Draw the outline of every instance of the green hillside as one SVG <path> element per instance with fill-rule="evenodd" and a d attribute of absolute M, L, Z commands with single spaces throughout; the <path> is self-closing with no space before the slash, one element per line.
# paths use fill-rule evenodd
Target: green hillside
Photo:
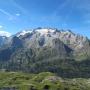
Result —
<path fill-rule="evenodd" d="M 61 78 L 54 74 L 49 72 L 44 72 L 37 74 L 33 74 L 18 72 L 2 72 L 1 70 L 0 75 L 0 90 L 90 90 L 90 79 L 77 78 L 69 79 L 65 78 Z"/>

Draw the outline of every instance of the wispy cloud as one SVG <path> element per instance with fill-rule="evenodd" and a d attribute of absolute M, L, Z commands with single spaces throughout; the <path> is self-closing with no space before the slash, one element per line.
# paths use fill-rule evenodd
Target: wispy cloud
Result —
<path fill-rule="evenodd" d="M 0 9 L 0 12 L 7 16 L 8 18 L 8 20 L 13 20 L 14 19 L 13 15 L 12 15 L 8 12 L 2 9 Z"/>
<path fill-rule="evenodd" d="M 12 3 L 14 7 L 15 7 L 21 12 L 25 14 L 28 14 L 29 13 L 28 10 L 27 10 L 20 5 L 14 0 L 11 0 Z"/>
<path fill-rule="evenodd" d="M 53 15 L 57 15 L 58 13 L 59 12 L 64 9 L 65 9 L 68 4 L 69 4 L 71 0 L 66 0 L 61 4 L 59 4 L 59 7 L 58 5 L 56 9 L 53 13 Z"/>
<path fill-rule="evenodd" d="M 9 17 L 13 16 L 8 12 L 2 9 L 0 9 L 0 12 L 4 14 Z"/>
<path fill-rule="evenodd" d="M 81 11 L 82 15 L 83 22 L 85 25 L 89 25 L 90 23 L 90 0 L 81 0 L 83 1 L 79 4 L 78 4 L 77 8 Z"/>
<path fill-rule="evenodd" d="M 56 9 L 52 14 L 52 15 L 58 17 L 56 16 L 60 16 L 65 23 L 66 23 L 71 20 L 71 18 L 75 17 L 72 15 L 75 14 L 79 15 L 78 18 L 79 16 L 83 23 L 85 23 L 83 22 L 87 23 L 85 22 L 90 23 L 90 0 L 81 0 L 83 1 L 79 0 L 64 0 L 64 1 L 61 5 L 61 2 L 59 6 L 58 5 Z M 63 12 L 64 14 L 65 15 L 62 14 Z M 65 14 L 64 12 L 65 10 Z"/>
<path fill-rule="evenodd" d="M 59 4 L 55 10 L 54 10 L 52 14 L 51 12 L 51 15 L 46 17 L 46 20 L 49 20 L 53 22 L 53 21 L 58 23 L 59 21 L 62 25 L 60 26 L 67 26 L 68 22 L 67 24 L 67 20 L 68 20 L 70 15 L 72 12 L 73 8 L 71 2 L 71 0 L 64 0 L 64 2 Z M 68 11 L 69 12 L 64 14 L 63 16 L 62 12 L 63 13 L 66 8 Z M 68 6 L 70 6 L 70 10 L 67 9 Z"/>
<path fill-rule="evenodd" d="M 0 9 L 0 12 L 7 16 L 8 20 L 13 21 L 17 20 L 17 16 L 18 17 L 22 14 L 18 13 L 14 14 L 14 15 L 2 9 Z"/>

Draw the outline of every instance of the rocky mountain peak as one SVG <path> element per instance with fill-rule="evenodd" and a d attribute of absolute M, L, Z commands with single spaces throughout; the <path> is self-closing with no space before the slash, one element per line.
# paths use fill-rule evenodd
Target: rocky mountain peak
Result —
<path fill-rule="evenodd" d="M 73 33 L 71 30 L 60 30 L 53 28 L 35 28 L 37 29 L 28 30 L 24 30 L 16 34 L 17 37 L 22 37 L 23 40 L 23 38 L 26 39 L 28 38 L 28 41 L 26 42 L 30 42 L 36 40 L 34 41 L 39 40 L 40 40 L 40 43 L 43 39 L 44 40 L 43 43 L 44 41 L 46 46 L 46 43 L 53 41 L 52 40 L 57 38 L 65 44 L 72 48 L 73 49 L 81 49 L 86 41 L 87 41 L 87 38 L 82 36 L 78 34 Z M 32 41 L 31 39 L 32 37 Z"/>

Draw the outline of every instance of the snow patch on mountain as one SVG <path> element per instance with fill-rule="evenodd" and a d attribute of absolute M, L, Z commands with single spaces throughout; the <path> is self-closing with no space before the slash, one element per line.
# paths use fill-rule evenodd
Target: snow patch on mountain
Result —
<path fill-rule="evenodd" d="M 32 31 L 30 30 L 24 30 L 16 34 L 18 38 L 19 37 L 22 36 L 28 33 L 32 33 Z"/>
<path fill-rule="evenodd" d="M 51 29 L 37 29 L 36 31 L 40 33 L 42 35 L 46 35 L 50 33 L 53 33 L 57 30 Z"/>

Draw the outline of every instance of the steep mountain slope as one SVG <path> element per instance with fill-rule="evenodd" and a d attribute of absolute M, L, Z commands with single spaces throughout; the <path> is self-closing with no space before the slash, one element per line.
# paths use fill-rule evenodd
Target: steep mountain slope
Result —
<path fill-rule="evenodd" d="M 20 32 L 8 38 L 9 42 L 3 46 L 0 50 L 0 63 L 1 61 L 0 67 L 1 69 L 4 68 L 10 71 L 16 71 L 21 70 L 21 71 L 37 73 L 39 72 L 48 71 L 56 73 L 61 76 L 64 77 L 90 77 L 90 59 L 89 61 L 90 53 L 90 43 L 89 39 L 80 35 L 76 34 L 75 34 L 69 30 L 65 31 L 64 30 L 60 30 L 49 28 L 39 28 L 32 30 L 28 30 Z"/>
<path fill-rule="evenodd" d="M 27 32 L 23 31 L 23 32 L 17 34 L 18 37 L 25 42 L 25 46 L 28 47 L 32 47 L 32 46 L 37 48 L 42 47 L 50 46 L 54 46 L 53 40 L 57 39 L 57 41 L 60 41 L 68 47 L 68 49 L 74 50 L 73 51 L 73 56 L 78 60 L 86 59 L 89 58 L 90 54 L 90 40 L 89 42 L 88 38 L 82 36 L 77 34 L 75 34 L 69 30 L 65 31 L 64 30 L 60 30 L 48 28 L 40 28 L 42 29 L 38 29 L 31 31 L 25 31 Z M 62 51 L 61 49 L 60 51 Z"/>

